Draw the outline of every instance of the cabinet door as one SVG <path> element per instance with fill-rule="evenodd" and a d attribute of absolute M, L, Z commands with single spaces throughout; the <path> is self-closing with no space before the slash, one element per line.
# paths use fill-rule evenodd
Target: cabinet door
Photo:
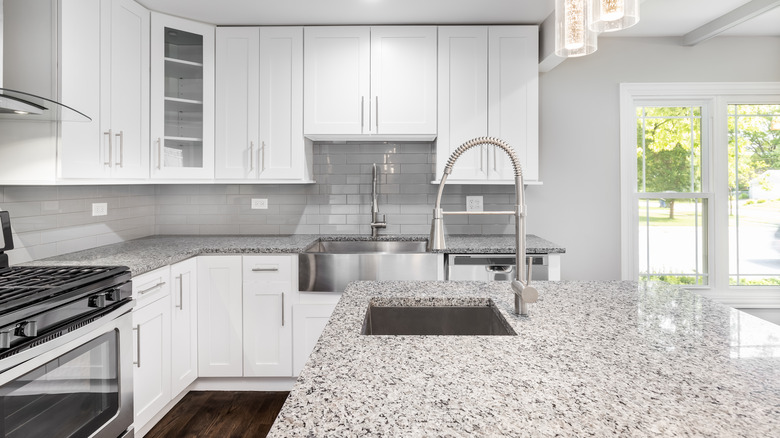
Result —
<path fill-rule="evenodd" d="M 215 30 L 214 26 L 157 13 L 153 13 L 151 35 L 151 109 L 152 177 L 160 179 L 209 179 L 214 177 L 214 46 Z"/>
<path fill-rule="evenodd" d="M 131 0 L 114 0 L 112 4 L 111 17 L 111 42 L 107 52 L 103 52 L 110 60 L 110 128 L 104 131 L 110 149 L 108 161 L 112 176 L 116 178 L 132 178 L 145 179 L 149 177 L 149 35 L 150 18 L 148 10 Z"/>
<path fill-rule="evenodd" d="M 485 136 L 488 131 L 488 28 L 483 26 L 448 26 L 439 28 L 438 45 L 438 84 L 439 116 L 437 146 L 437 162 L 436 179 L 441 178 L 446 163 L 450 155 L 458 146 L 471 139 Z M 488 176 L 488 163 L 486 146 L 471 148 L 459 159 L 449 179 L 454 180 L 486 180 Z"/>
<path fill-rule="evenodd" d="M 171 337 L 173 341 L 171 345 L 171 385 L 172 397 L 176 396 L 189 386 L 197 377 L 197 280 L 197 260 L 193 258 L 171 266 Z"/>
<path fill-rule="evenodd" d="M 304 134 L 368 134 L 368 110 L 370 106 L 370 29 L 366 27 L 328 27 L 310 27 L 304 29 L 304 63 L 306 67 L 304 74 Z"/>
<path fill-rule="evenodd" d="M 369 126 L 368 132 L 375 134 L 436 134 L 436 115 L 437 101 L 436 78 L 437 28 L 429 26 L 409 26 L 407 27 L 372 27 L 371 32 L 371 90 Z"/>
<path fill-rule="evenodd" d="M 539 179 L 538 170 L 538 34 L 536 26 L 494 26 L 489 28 L 489 92 L 488 135 L 502 139 L 514 148 L 521 163 L 525 181 L 534 181 Z M 509 181 L 513 181 L 513 173 L 510 161 L 504 153 L 499 151 L 490 151 L 498 154 L 490 160 L 491 169 L 495 168 L 491 179 Z"/>
<path fill-rule="evenodd" d="M 198 310 L 197 322 L 198 326 L 198 374 L 202 377 L 242 377 L 242 267 L 241 256 L 199 256 L 198 261 L 198 288 L 197 292 Z"/>
<path fill-rule="evenodd" d="M 218 27 L 216 31 L 216 121 L 215 178 L 220 179 L 254 179 L 257 175 L 257 158 L 260 146 L 258 141 L 259 103 L 260 29 L 256 27 Z"/>
<path fill-rule="evenodd" d="M 139 430 L 144 425 L 171 400 L 171 381 L 170 368 L 171 362 L 170 295 L 165 295 L 155 301 L 133 311 L 134 353 L 134 371 L 133 375 L 134 385 L 133 399 L 134 405 L 134 427 Z"/>
<path fill-rule="evenodd" d="M 260 28 L 259 67 L 260 139 L 257 167 L 259 171 L 259 178 L 265 180 L 302 180 L 304 175 L 303 98 L 303 29 L 298 27 L 286 27 L 282 28 Z"/>
<path fill-rule="evenodd" d="M 60 59 L 61 101 L 91 117 L 91 122 L 67 123 L 60 123 L 61 132 L 59 160 L 61 178 L 110 178 L 110 168 L 104 163 L 108 161 L 108 144 L 104 142 L 101 126 L 101 6 L 109 12 L 111 3 L 98 0 L 72 0 L 60 3 Z"/>
<path fill-rule="evenodd" d="M 292 376 L 292 345 L 291 294 L 293 289 L 292 256 L 245 256 L 243 261 L 244 277 L 243 293 L 244 297 L 243 308 L 244 330 L 244 376 Z"/>
<path fill-rule="evenodd" d="M 335 308 L 336 304 L 296 304 L 293 309 L 293 343 L 294 347 L 293 358 L 293 376 L 299 376 L 307 361 Z"/>

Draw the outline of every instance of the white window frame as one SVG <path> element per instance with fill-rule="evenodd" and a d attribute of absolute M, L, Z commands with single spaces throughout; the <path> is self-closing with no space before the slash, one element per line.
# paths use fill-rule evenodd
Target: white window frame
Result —
<path fill-rule="evenodd" d="M 621 182 L 621 275 L 624 280 L 635 280 L 639 277 L 638 254 L 638 218 L 637 199 L 647 194 L 637 192 L 636 145 L 636 106 L 702 106 L 702 180 L 701 193 L 694 193 L 694 197 L 707 198 L 709 220 L 706 244 L 709 284 L 705 286 L 686 287 L 730 306 L 745 308 L 780 308 L 780 287 L 764 286 L 737 286 L 729 284 L 728 217 L 728 190 L 716 189 L 728 186 L 728 104 L 743 104 L 775 103 L 780 102 L 780 82 L 761 82 L 757 83 L 624 83 L 620 85 L 620 146 Z M 692 197 L 689 193 L 678 197 Z"/>

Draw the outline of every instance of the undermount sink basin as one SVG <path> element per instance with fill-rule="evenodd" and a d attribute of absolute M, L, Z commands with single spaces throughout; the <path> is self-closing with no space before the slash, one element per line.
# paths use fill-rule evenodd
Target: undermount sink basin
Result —
<path fill-rule="evenodd" d="M 388 253 L 392 254 L 411 253 L 422 253 L 426 252 L 427 241 L 371 241 L 320 241 L 316 242 L 305 250 L 306 253 L 352 254 L 373 253 Z"/>
<path fill-rule="evenodd" d="M 444 335 L 467 336 L 516 335 L 516 333 L 497 309 L 491 299 L 486 305 L 478 306 L 387 306 L 370 304 L 367 310 L 362 329 L 360 334 L 367 335 Z"/>

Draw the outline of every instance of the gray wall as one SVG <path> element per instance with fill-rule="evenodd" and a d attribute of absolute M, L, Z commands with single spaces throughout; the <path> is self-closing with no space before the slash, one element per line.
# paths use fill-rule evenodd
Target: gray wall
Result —
<path fill-rule="evenodd" d="M 155 208 L 154 186 L 6 186 L 0 188 L 0 209 L 10 211 L 15 249 L 7 253 L 12 264 L 95 247 L 154 234 Z M 109 216 L 91 216 L 93 202 L 104 202 L 108 204 Z"/>
<path fill-rule="evenodd" d="M 540 177 L 545 185 L 528 189 L 529 231 L 550 239 L 568 249 L 562 263 L 562 279 L 620 279 L 620 237 L 619 84 L 625 82 L 731 82 L 780 81 L 780 37 L 757 38 L 719 37 L 689 48 L 681 46 L 678 38 L 621 38 L 601 37 L 597 53 L 586 57 L 569 59 L 551 71 L 540 76 Z"/>
<path fill-rule="evenodd" d="M 372 164 L 377 162 L 379 173 L 378 200 L 380 214 L 386 214 L 387 229 L 379 231 L 384 234 L 429 234 L 432 208 L 438 186 L 430 183 L 434 178 L 435 146 L 429 143 L 408 143 L 326 144 L 314 145 L 314 178 L 317 184 L 309 185 L 163 185 L 157 186 L 157 234 L 370 234 L 371 172 Z M 443 200 L 444 209 L 465 209 L 465 194 L 483 194 L 485 209 L 511 209 L 514 186 L 447 186 Z M 507 233 L 513 230 L 508 216 L 470 217 L 447 217 L 447 232 L 462 234 Z M 269 200 L 269 210 L 250 210 L 251 198 L 265 198 Z"/>

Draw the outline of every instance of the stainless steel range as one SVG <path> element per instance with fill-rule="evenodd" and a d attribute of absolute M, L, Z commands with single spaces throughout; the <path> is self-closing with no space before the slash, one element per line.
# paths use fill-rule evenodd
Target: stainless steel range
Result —
<path fill-rule="evenodd" d="M 133 437 L 132 374 L 132 323 L 130 311 L 133 307 L 131 277 L 128 267 L 65 266 L 61 267 L 9 267 L 3 251 L 13 248 L 8 212 L 0 212 L 4 243 L 0 250 L 0 437 L 110 437 Z"/>

